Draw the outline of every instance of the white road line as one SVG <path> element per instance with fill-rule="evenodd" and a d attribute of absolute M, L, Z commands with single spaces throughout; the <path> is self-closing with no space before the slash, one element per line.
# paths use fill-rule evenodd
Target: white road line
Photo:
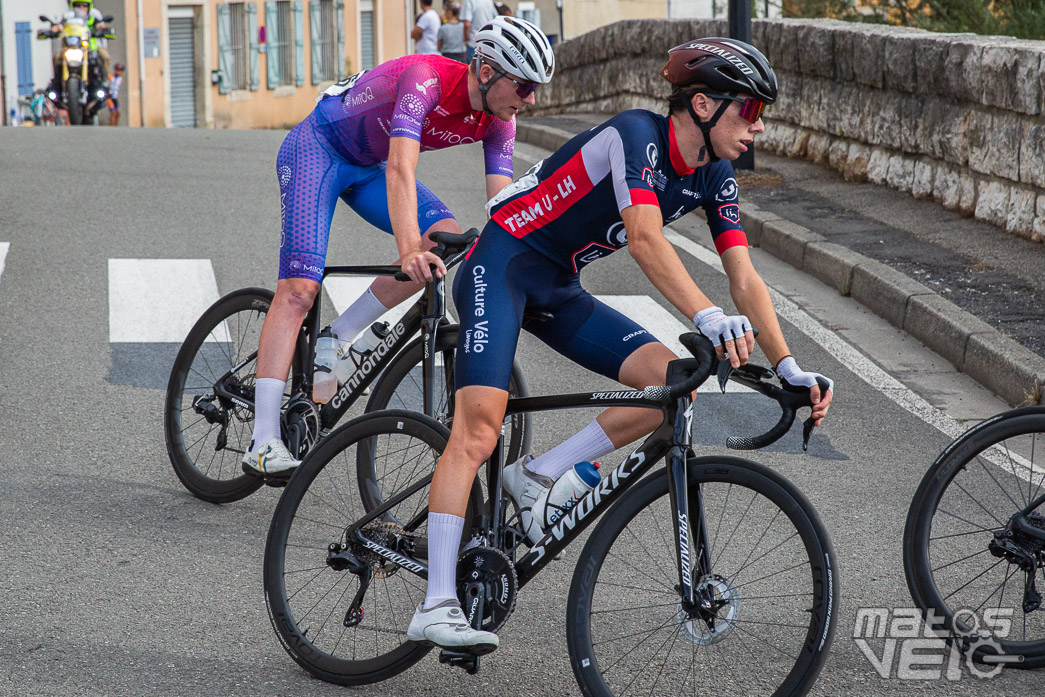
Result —
<path fill-rule="evenodd" d="M 607 305 L 627 316 L 651 333 L 662 343 L 679 356 L 688 356 L 689 352 L 677 341 L 680 335 L 694 330 L 684 324 L 653 298 L 647 295 L 597 295 L 596 297 Z M 729 381 L 727 385 L 727 393 L 750 393 L 754 391 L 749 388 Z M 716 380 L 709 380 L 697 391 L 701 393 L 720 392 Z"/>
<path fill-rule="evenodd" d="M 209 259 L 108 259 L 109 288 L 109 341 L 116 343 L 181 343 L 200 316 L 219 296 L 212 264 Z M 226 329 L 211 334 L 214 341 L 229 341 Z"/>
<path fill-rule="evenodd" d="M 6 257 L 9 251 L 10 243 L 6 242 L 0 242 L 0 278 L 2 278 L 3 272 L 5 268 Z"/>
<path fill-rule="evenodd" d="M 344 312 L 370 285 L 376 277 L 372 276 L 339 276 L 327 278 L 322 284 L 331 302 L 339 314 Z M 379 320 L 392 324 L 400 320 L 411 305 L 415 303 L 422 293 L 420 291 L 383 314 Z M 451 322 L 455 321 L 451 308 L 447 307 L 447 315 Z"/>

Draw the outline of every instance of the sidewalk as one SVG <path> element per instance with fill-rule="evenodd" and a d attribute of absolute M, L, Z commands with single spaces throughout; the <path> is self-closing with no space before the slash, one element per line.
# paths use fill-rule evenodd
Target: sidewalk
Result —
<path fill-rule="evenodd" d="M 1045 404 L 1045 245 L 1021 239 L 985 223 L 964 218 L 930 201 L 915 201 L 910 195 L 873 184 L 845 182 L 841 175 L 818 165 L 758 153 L 756 140 L 756 170 L 736 174 L 743 201 L 741 217 L 750 242 L 857 301 L 905 331 L 1012 405 Z M 572 114 L 519 119 L 517 139 L 553 151 L 574 135 L 606 119 L 604 114 Z"/>

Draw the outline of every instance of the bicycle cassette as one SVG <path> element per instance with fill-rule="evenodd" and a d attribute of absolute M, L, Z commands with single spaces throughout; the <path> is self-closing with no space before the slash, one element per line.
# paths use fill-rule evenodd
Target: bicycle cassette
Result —
<path fill-rule="evenodd" d="M 501 551 L 490 547 L 480 546 L 466 550 L 459 556 L 457 568 L 457 588 L 462 607 L 470 623 L 474 626 L 473 619 L 478 613 L 481 618 L 481 630 L 495 632 L 506 622 L 514 610 L 518 588 L 518 581 L 512 560 Z"/>

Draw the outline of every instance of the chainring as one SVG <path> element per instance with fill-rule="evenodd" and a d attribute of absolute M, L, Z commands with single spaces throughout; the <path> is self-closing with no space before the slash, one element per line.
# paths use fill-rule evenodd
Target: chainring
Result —
<path fill-rule="evenodd" d="M 500 550 L 484 546 L 467 549 L 459 556 L 457 568 L 457 591 L 461 605 L 470 623 L 481 598 L 475 591 L 482 589 L 482 602 L 483 612 L 481 630 L 494 632 L 503 626 L 514 610 L 518 591 L 518 580 L 512 560 Z"/>
<path fill-rule="evenodd" d="M 281 420 L 284 442 L 297 445 L 291 452 L 297 459 L 303 459 L 320 438 L 320 417 L 317 407 L 312 401 L 302 394 L 295 394 L 288 403 L 281 416 Z"/>

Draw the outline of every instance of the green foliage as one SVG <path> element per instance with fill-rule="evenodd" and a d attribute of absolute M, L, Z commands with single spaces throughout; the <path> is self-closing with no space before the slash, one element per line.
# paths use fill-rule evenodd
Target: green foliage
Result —
<path fill-rule="evenodd" d="M 783 0 L 783 16 L 804 18 L 829 17 L 854 21 L 873 22 L 915 27 L 942 32 L 969 32 L 985 35 L 1006 35 L 1026 39 L 1045 40 L 1045 1 L 1041 0 Z"/>

